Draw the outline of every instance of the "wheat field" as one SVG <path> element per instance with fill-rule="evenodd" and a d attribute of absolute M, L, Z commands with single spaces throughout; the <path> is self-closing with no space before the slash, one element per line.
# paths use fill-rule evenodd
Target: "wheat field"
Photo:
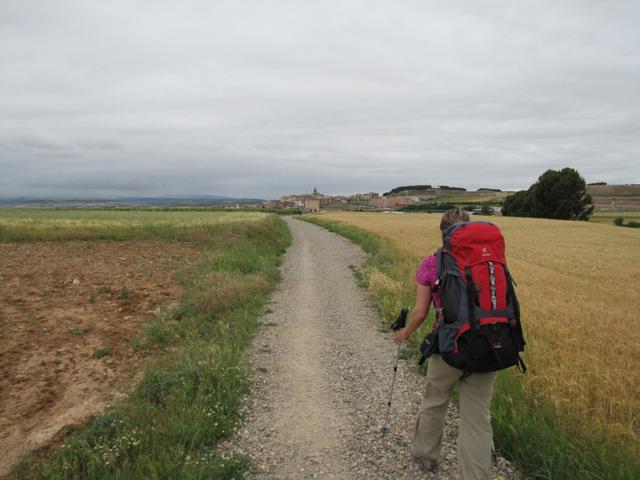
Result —
<path fill-rule="evenodd" d="M 640 288 L 640 231 L 599 224 L 538 219 L 475 216 L 472 220 L 488 220 L 497 224 L 503 231 L 506 241 L 509 266 L 518 285 L 517 290 L 522 306 L 522 316 L 528 346 L 524 357 L 530 371 L 521 378 L 529 398 L 550 400 L 565 418 L 574 418 L 589 428 L 598 428 L 627 443 L 638 445 L 640 437 Z M 423 256 L 433 253 L 440 243 L 439 223 L 441 214 L 396 214 L 339 212 L 322 215 L 322 219 L 347 223 L 389 239 L 398 249 L 411 255 L 416 267 Z M 406 286 L 414 280 L 407 275 Z"/>

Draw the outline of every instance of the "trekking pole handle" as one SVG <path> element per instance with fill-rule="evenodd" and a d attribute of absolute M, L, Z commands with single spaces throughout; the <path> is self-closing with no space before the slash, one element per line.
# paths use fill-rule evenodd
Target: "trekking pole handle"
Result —
<path fill-rule="evenodd" d="M 395 321 L 390 327 L 392 330 L 396 331 L 401 329 L 405 327 L 406 326 L 406 322 L 409 311 L 408 307 L 403 307 L 398 317 Z"/>

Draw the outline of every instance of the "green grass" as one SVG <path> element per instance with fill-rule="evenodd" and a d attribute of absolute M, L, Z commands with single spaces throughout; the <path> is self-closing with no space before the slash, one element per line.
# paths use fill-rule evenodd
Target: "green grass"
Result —
<path fill-rule="evenodd" d="M 151 210 L 101 210 L 79 209 L 0 209 L 0 241 L 70 240 L 74 239 L 83 240 L 97 239 L 108 240 L 119 240 L 153 238 L 184 239 L 200 239 L 209 232 L 223 228 L 230 223 L 240 223 L 264 219 L 266 214 L 254 212 L 250 213 L 239 212 L 178 210 L 163 211 Z"/>
<path fill-rule="evenodd" d="M 229 438 L 239 418 L 240 401 L 250 382 L 241 354 L 259 325 L 258 319 L 269 293 L 278 282 L 281 257 L 291 239 L 285 223 L 275 216 L 264 216 L 258 221 L 228 223 L 222 228 L 209 229 L 202 260 L 189 272 L 180 276 L 187 289 L 180 307 L 158 317 L 146 327 L 143 340 L 137 337 L 131 344 L 141 349 L 145 343 L 154 347 L 172 346 L 147 368 L 141 381 L 130 395 L 85 427 L 67 437 L 61 447 L 31 455 L 16 467 L 14 474 L 17 478 L 72 479 L 136 479 L 140 478 L 221 479 L 241 478 L 250 466 L 245 457 L 222 458 L 215 448 L 222 439 Z"/>
<path fill-rule="evenodd" d="M 133 292 L 130 288 L 125 285 L 120 290 L 119 294 L 119 298 L 126 301 L 130 300 L 131 296 L 132 296 Z"/>
<path fill-rule="evenodd" d="M 636 222 L 640 222 L 640 211 L 615 211 L 602 210 L 594 212 L 589 222 L 596 223 L 602 223 L 607 224 L 614 225 L 614 220 L 619 217 L 623 218 L 625 223 L 632 221 Z"/>
<path fill-rule="evenodd" d="M 594 431 L 588 438 L 575 420 L 560 417 L 549 399 L 528 397 L 525 393 L 519 380 L 519 372 L 501 371 L 498 376 L 492 408 L 492 419 L 497 449 L 512 461 L 532 479 L 567 480 L 630 480 L 640 478 L 640 460 L 630 451 L 623 438 L 613 438 Z M 363 274 L 364 281 L 374 295 L 385 322 L 382 328 L 387 328 L 403 305 L 412 306 L 415 298 L 415 286 L 413 279 L 417 264 L 414 258 L 397 250 L 390 242 L 362 229 L 348 225 L 315 217 L 305 217 L 304 220 L 317 224 L 342 235 L 361 245 L 368 255 Z M 433 319 L 431 312 L 430 317 L 414 336 L 407 357 L 415 359 L 419 358 L 418 344 L 429 329 Z"/>

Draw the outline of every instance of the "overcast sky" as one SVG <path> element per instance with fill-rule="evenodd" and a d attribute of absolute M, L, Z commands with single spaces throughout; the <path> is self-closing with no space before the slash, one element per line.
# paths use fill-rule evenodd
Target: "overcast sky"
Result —
<path fill-rule="evenodd" d="M 0 0 L 0 196 L 104 196 L 211 194 L 270 198 L 317 189 L 325 193 L 382 192 L 401 184 L 426 183 L 468 187 L 527 188 L 546 168 L 576 167 L 589 182 L 640 183 L 640 3 L 636 1 L 351 1 L 268 1 Z"/>

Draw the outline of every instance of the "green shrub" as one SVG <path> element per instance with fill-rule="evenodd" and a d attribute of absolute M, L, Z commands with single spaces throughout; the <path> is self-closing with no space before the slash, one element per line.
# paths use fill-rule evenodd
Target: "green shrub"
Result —
<path fill-rule="evenodd" d="M 480 212 L 481 215 L 493 215 L 493 210 L 490 206 L 485 204 L 481 207 Z"/>
<path fill-rule="evenodd" d="M 146 324 L 144 328 L 144 333 L 145 343 L 147 347 L 160 346 L 160 347 L 169 345 L 174 340 L 174 333 L 169 324 L 159 319 L 156 319 Z"/>
<path fill-rule="evenodd" d="M 94 357 L 98 359 L 102 358 L 107 355 L 111 353 L 111 347 L 108 345 L 104 345 L 98 348 L 97 348 L 93 355 Z"/>
<path fill-rule="evenodd" d="M 122 300 L 126 301 L 130 300 L 130 299 L 132 295 L 132 290 L 125 285 L 121 289 L 119 293 L 119 298 Z"/>

